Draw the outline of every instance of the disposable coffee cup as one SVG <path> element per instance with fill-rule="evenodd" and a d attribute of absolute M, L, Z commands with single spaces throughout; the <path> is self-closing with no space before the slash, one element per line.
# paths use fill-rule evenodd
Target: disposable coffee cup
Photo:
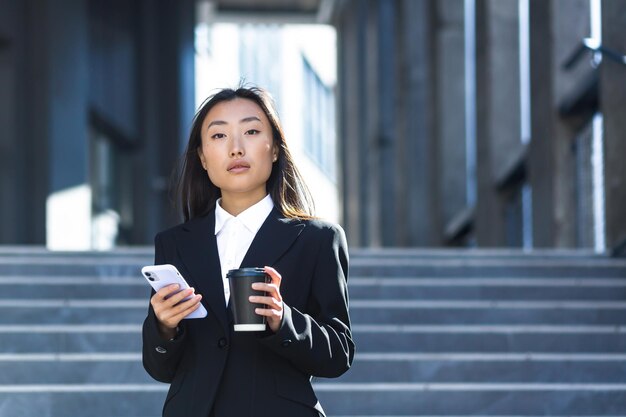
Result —
<path fill-rule="evenodd" d="M 259 296 L 266 296 L 265 292 L 252 289 L 252 284 L 258 282 L 266 283 L 270 282 L 270 278 L 265 272 L 263 268 L 241 268 L 228 271 L 227 276 L 230 288 L 230 301 L 234 319 L 234 331 L 264 331 L 266 328 L 266 317 L 255 314 L 255 308 L 266 308 L 266 304 L 257 304 L 249 302 L 249 297 L 254 295 Z"/>

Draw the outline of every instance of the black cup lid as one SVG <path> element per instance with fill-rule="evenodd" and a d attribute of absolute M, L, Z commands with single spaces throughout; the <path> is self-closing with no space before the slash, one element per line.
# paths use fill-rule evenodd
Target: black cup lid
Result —
<path fill-rule="evenodd" d="M 265 275 L 265 272 L 263 268 L 256 267 L 253 267 L 249 268 L 242 268 L 229 270 L 227 274 L 227 278 L 233 277 L 252 276 L 256 276 Z"/>

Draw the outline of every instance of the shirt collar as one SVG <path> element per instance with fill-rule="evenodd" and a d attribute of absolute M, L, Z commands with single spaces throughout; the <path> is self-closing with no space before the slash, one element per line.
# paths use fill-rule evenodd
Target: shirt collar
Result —
<path fill-rule="evenodd" d="M 273 201 L 268 193 L 261 201 L 260 201 L 242 212 L 237 216 L 233 216 L 221 207 L 221 198 L 217 200 L 215 212 L 215 235 L 218 235 L 219 233 L 230 220 L 235 218 L 239 220 L 251 233 L 256 234 L 274 207 Z"/>

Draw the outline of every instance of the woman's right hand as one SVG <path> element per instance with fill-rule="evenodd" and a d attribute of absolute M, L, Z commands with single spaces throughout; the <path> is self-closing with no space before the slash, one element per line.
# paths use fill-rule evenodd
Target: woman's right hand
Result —
<path fill-rule="evenodd" d="M 171 339 L 176 336 L 176 329 L 182 319 L 192 312 L 199 308 L 202 295 L 193 295 L 195 290 L 192 288 L 177 292 L 180 287 L 178 284 L 171 284 L 161 289 L 152 296 L 150 301 L 158 322 L 160 332 L 164 339 Z M 188 296 L 192 296 L 189 300 L 181 301 Z"/>

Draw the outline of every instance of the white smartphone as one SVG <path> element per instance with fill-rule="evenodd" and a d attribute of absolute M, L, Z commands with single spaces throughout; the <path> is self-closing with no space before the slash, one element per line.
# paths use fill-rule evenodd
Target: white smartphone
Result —
<path fill-rule="evenodd" d="M 180 284 L 180 291 L 190 288 L 188 284 L 175 266 L 168 264 L 164 264 L 162 265 L 154 265 L 146 266 L 141 269 L 142 274 L 155 291 L 157 291 L 166 286 L 172 284 Z M 207 317 L 207 311 L 201 303 L 198 308 L 185 317 L 185 319 L 202 318 Z M 183 300 L 188 300 L 192 296 L 188 296 Z"/>

